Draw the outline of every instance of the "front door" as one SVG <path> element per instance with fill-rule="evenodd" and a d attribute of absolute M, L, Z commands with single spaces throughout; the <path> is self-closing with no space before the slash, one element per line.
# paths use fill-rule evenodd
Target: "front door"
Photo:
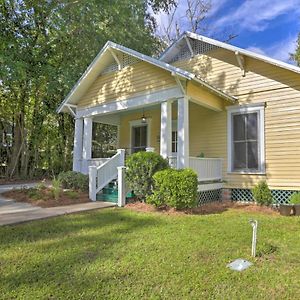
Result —
<path fill-rule="evenodd" d="M 138 152 L 141 151 L 145 151 L 147 146 L 147 132 L 148 128 L 146 123 L 145 125 L 137 126 L 132 127 L 132 153 Z"/>

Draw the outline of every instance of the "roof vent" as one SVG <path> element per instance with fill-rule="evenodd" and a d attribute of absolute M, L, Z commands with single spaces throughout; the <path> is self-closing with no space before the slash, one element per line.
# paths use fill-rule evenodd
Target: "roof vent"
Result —
<path fill-rule="evenodd" d="M 194 55 L 203 54 L 215 49 L 220 48 L 216 46 L 202 41 L 191 39 L 189 37 L 189 41 L 191 45 L 193 52 Z M 187 59 L 189 59 L 191 56 L 191 52 L 186 42 L 184 44 L 176 55 L 171 58 L 168 62 L 171 63 L 182 60 Z"/>
<path fill-rule="evenodd" d="M 119 60 L 121 64 L 121 69 L 127 66 L 132 65 L 138 62 L 139 60 L 136 58 L 127 54 L 118 52 L 117 55 Z M 108 66 L 102 71 L 101 75 L 109 73 L 118 71 L 119 69 L 118 65 L 115 61 Z"/>

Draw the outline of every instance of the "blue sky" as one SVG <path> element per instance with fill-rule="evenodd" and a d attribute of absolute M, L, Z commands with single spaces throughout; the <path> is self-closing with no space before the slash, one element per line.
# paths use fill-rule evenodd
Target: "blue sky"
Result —
<path fill-rule="evenodd" d="M 240 47 L 278 59 L 287 62 L 292 63 L 289 59 L 289 53 L 295 52 L 297 36 L 300 31 L 300 0 L 211 0 L 212 7 L 207 18 L 207 30 L 204 35 L 221 39 L 226 39 L 229 33 L 239 35 L 230 42 L 230 43 Z M 188 30 L 185 23 L 184 19 L 179 17 L 184 14 L 186 7 L 186 0 L 179 0 L 179 4 L 176 17 L 182 29 Z M 168 18 L 165 14 L 161 14 L 156 18 L 161 29 L 166 23 Z"/>

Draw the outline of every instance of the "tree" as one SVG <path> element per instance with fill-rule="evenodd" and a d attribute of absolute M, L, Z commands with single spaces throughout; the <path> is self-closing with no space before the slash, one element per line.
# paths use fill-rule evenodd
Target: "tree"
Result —
<path fill-rule="evenodd" d="M 168 16 L 167 24 L 163 25 L 162 32 L 162 39 L 169 45 L 180 36 L 184 28 L 192 32 L 197 33 L 201 31 L 205 31 L 206 26 L 205 26 L 204 22 L 211 8 L 211 0 L 184 0 L 179 3 L 177 2 L 170 10 L 167 16 Z M 184 7 L 184 13 L 182 11 Z"/>
<path fill-rule="evenodd" d="M 297 45 L 295 53 L 292 55 L 292 59 L 296 62 L 299 67 L 300 67 L 300 33 L 299 33 L 297 41 Z"/>
<path fill-rule="evenodd" d="M 155 13 L 161 10 L 168 10 L 173 1 L 153 0 L 142 1 L 138 0 L 120 0 L 108 1 L 92 0 L 88 1 L 66 0 L 0 0 L 0 30 L 1 34 L 0 55 L 0 119 L 12 124 L 13 130 L 13 143 L 11 148 L 7 149 L 7 161 L 6 176 L 36 176 L 38 170 L 45 170 L 49 172 L 56 172 L 70 168 L 73 137 L 73 119 L 67 114 L 56 115 L 56 108 L 107 40 L 111 40 L 150 55 L 155 51 L 160 42 L 154 35 L 156 23 L 147 10 L 149 5 Z"/>

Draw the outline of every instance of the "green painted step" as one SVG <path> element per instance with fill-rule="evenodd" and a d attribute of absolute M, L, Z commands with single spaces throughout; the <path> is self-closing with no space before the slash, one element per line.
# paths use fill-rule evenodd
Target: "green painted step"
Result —
<path fill-rule="evenodd" d="M 96 199 L 98 201 L 102 201 L 106 202 L 117 203 L 118 201 L 118 197 L 117 195 L 105 194 L 97 194 Z"/>
<path fill-rule="evenodd" d="M 102 193 L 105 194 L 118 195 L 118 189 L 114 187 L 114 188 L 109 187 L 105 187 L 104 189 L 103 187 Z"/>
<path fill-rule="evenodd" d="M 114 181 L 111 181 L 107 186 L 102 189 L 101 193 L 97 194 L 96 196 L 96 200 L 98 201 L 102 201 L 116 203 L 118 202 L 118 189 Z M 133 192 L 128 192 L 126 196 L 126 198 L 131 198 L 135 196 Z"/>

